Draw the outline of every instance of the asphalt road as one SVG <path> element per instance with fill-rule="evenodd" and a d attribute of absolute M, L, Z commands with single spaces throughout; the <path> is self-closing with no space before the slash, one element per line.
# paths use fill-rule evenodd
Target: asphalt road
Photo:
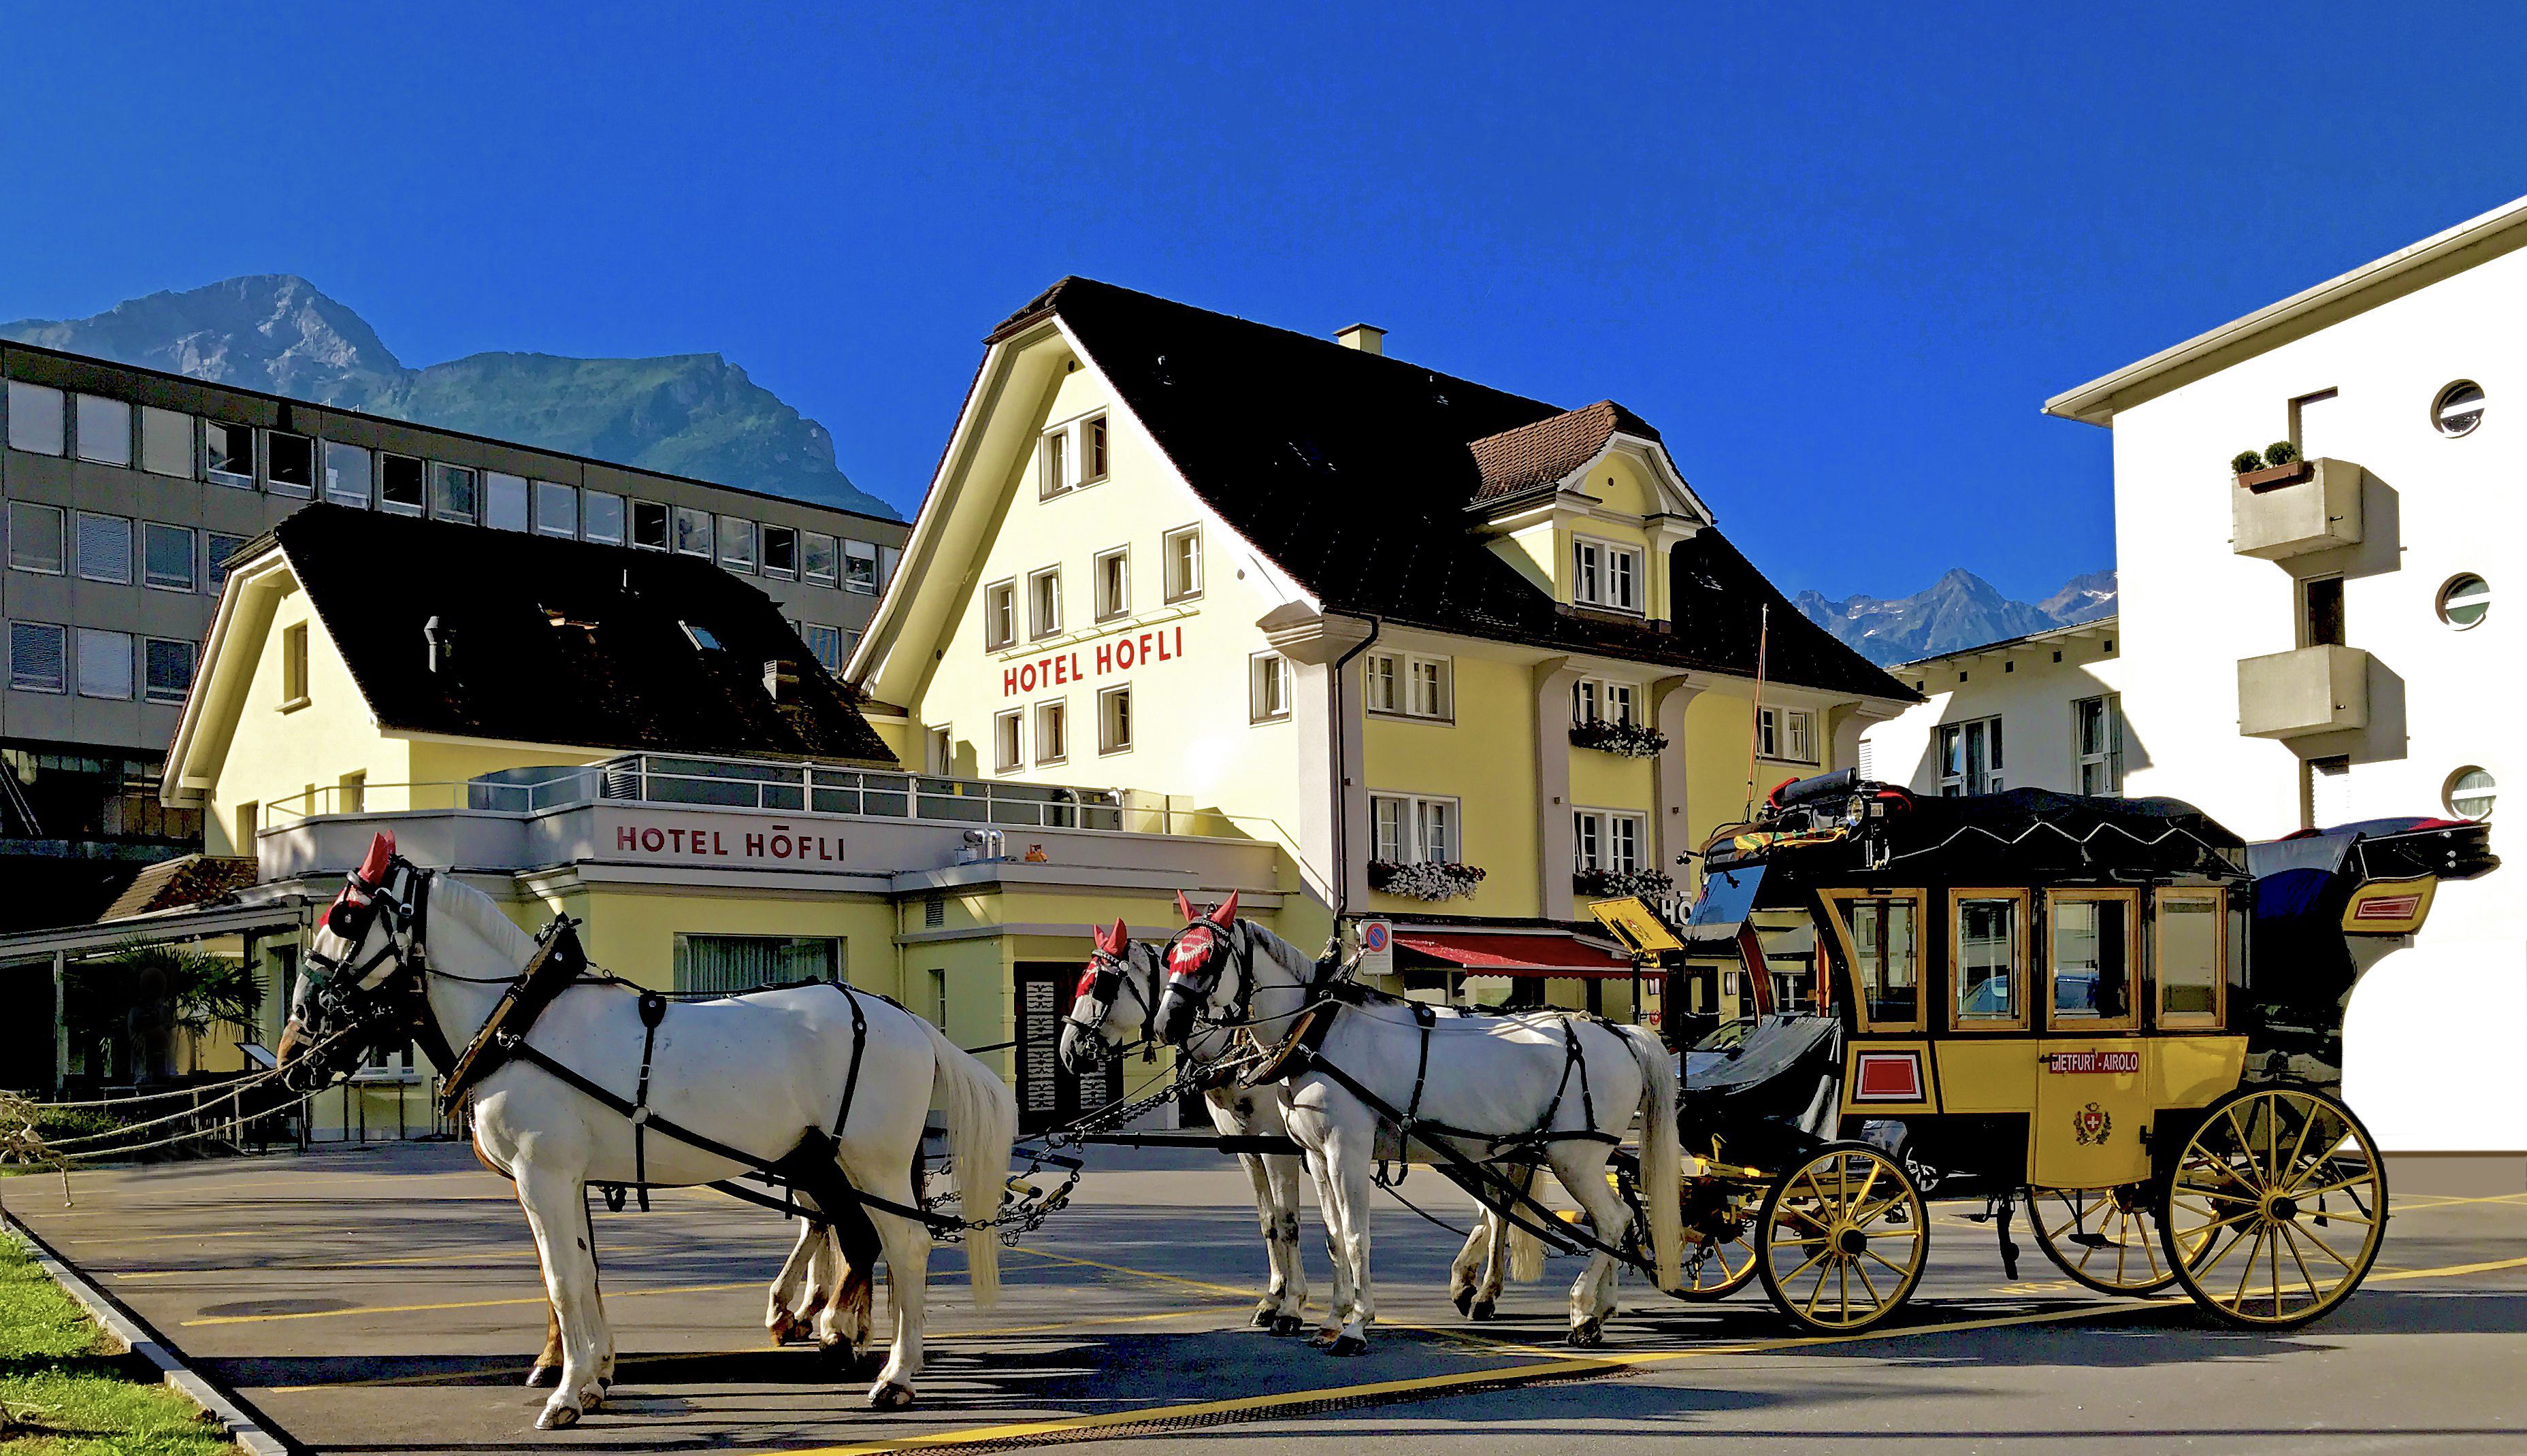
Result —
<path fill-rule="evenodd" d="M 10 1210 L 292 1440 L 326 1453 L 717 1449 L 830 1452 L 1096 1440 L 1104 1450 L 1281 1449 L 1521 1452 L 1635 1448 L 1692 1435 L 1711 1451 L 2527 1451 L 2527 1198 L 2398 1197 L 2381 1263 L 2351 1303 L 2307 1330 L 2281 1336 L 2212 1330 L 2179 1305 L 2108 1301 L 2061 1281 L 2028 1239 L 2023 1283 L 2003 1283 L 1990 1230 L 1962 1218 L 1976 1203 L 1934 1206 L 1932 1267 L 1900 1330 L 1838 1340 L 1798 1339 L 1752 1289 L 1722 1305 L 1686 1306 L 1634 1287 L 1603 1349 L 1575 1352 L 1560 1342 L 1572 1262 L 1554 1261 L 1545 1284 L 1511 1290 L 1499 1324 L 1469 1326 L 1442 1297 L 1454 1238 L 1381 1197 L 1375 1232 L 1381 1322 L 1367 1356 L 1339 1360 L 1244 1328 L 1264 1263 L 1244 1180 L 1225 1160 L 1203 1154 L 1101 1156 L 1069 1208 L 1006 1258 L 1005 1299 L 989 1313 L 966 1307 L 958 1253 L 942 1252 L 920 1405 L 898 1415 L 864 1408 L 872 1368 L 838 1372 L 807 1347 L 770 1348 L 761 1331 L 764 1287 L 791 1244 L 791 1225 L 703 1191 L 661 1195 L 654 1212 L 594 1215 L 622 1364 L 609 1405 L 572 1431 L 531 1431 L 542 1394 L 518 1383 L 542 1333 L 542 1302 L 524 1222 L 505 1184 L 455 1145 L 402 1144 L 141 1172 L 80 1174 L 67 1209 L 57 1180 L 14 1179 L 0 1185 Z M 1466 1205 L 1425 1175 L 1406 1190 L 1454 1218 Z M 1310 1272 L 1321 1291 L 1326 1266 L 1310 1215 Z"/>

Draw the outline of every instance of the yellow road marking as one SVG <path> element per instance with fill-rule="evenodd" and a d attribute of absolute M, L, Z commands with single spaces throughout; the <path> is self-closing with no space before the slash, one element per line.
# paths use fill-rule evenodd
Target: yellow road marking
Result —
<path fill-rule="evenodd" d="M 1252 1297 L 1252 1290 L 1222 1284 L 1064 1255 L 1055 1254 L 1031 1247 L 1017 1247 L 1016 1252 L 1070 1265 L 1097 1269 L 1203 1290 L 1208 1292 Z"/>
<path fill-rule="evenodd" d="M 118 1280 L 152 1280 L 189 1275 L 269 1274 L 287 1272 L 328 1272 L 421 1264 L 442 1264 L 452 1269 L 478 1263 L 535 1262 L 538 1256 L 532 1252 L 520 1253 L 481 1252 L 451 1250 L 437 1254 L 393 1257 L 359 1261 L 333 1261 L 305 1264 L 218 1267 L 115 1273 L 112 1277 Z M 608 1255 L 645 1252 L 633 1246 L 599 1246 L 599 1252 Z"/>
<path fill-rule="evenodd" d="M 2363 1282 L 2450 1277 L 2527 1267 L 2527 1257 L 2418 1270 L 2399 1269 L 2382 1273 L 2374 1272 L 2367 1276 Z"/>
<path fill-rule="evenodd" d="M 298 1312 L 263 1315 L 206 1317 L 179 1322 L 181 1328 L 280 1322 L 391 1313 L 419 1312 L 524 1305 L 545 1305 L 546 1296 L 540 1294 L 530 1298 L 512 1298 L 389 1306 L 356 1306 L 339 1310 Z M 614 1291 L 604 1294 L 606 1301 L 643 1296 L 763 1288 L 763 1280 Z"/>

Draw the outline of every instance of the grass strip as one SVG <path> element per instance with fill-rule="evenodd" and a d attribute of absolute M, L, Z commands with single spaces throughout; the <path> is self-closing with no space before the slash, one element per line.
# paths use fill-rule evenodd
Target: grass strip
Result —
<path fill-rule="evenodd" d="M 43 1272 L 17 1236 L 0 1233 L 0 1452 L 10 1456 L 216 1456 L 236 1451 L 224 1432 L 188 1400 L 163 1384 L 158 1371 L 143 1359 L 114 1351 L 115 1343 Z"/>

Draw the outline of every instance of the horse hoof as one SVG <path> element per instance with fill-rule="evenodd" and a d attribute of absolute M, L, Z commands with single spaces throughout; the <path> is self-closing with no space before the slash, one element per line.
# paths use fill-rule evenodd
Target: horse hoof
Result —
<path fill-rule="evenodd" d="M 1269 1329 L 1274 1325 L 1276 1318 L 1276 1310 L 1271 1302 L 1267 1301 L 1257 1307 L 1250 1321 L 1251 1328 Z"/>
<path fill-rule="evenodd" d="M 547 1405 L 536 1421 L 536 1429 L 545 1431 L 560 1430 L 577 1424 L 582 1419 L 582 1411 L 576 1407 L 567 1405 Z"/>
<path fill-rule="evenodd" d="M 1474 1301 L 1472 1289 L 1467 1288 L 1452 1292 L 1452 1302 L 1461 1315 L 1469 1314 Z"/>
<path fill-rule="evenodd" d="M 1486 1299 L 1472 1302 L 1467 1313 L 1473 1322 L 1491 1322 L 1497 1318 L 1496 1301 Z"/>
<path fill-rule="evenodd" d="M 1603 1320 L 1592 1317 L 1573 1326 L 1569 1335 L 1569 1342 L 1574 1346 L 1591 1347 L 1602 1345 L 1604 1341 Z"/>
<path fill-rule="evenodd" d="M 817 1351 L 819 1359 L 848 1371 L 858 1362 L 858 1352 L 852 1341 L 839 1338 L 831 1341 L 819 1342 Z"/>
<path fill-rule="evenodd" d="M 532 1368 L 525 1381 L 526 1386 L 533 1388 L 556 1386 L 559 1381 L 560 1367 L 551 1365 L 539 1365 Z"/>
<path fill-rule="evenodd" d="M 1270 1333 L 1276 1336 L 1285 1337 L 1298 1334 L 1304 1328 L 1304 1321 L 1296 1315 L 1282 1314 L 1273 1318 L 1269 1325 Z"/>
<path fill-rule="evenodd" d="M 891 1381 L 880 1382 L 871 1392 L 868 1401 L 870 1408 L 884 1410 L 901 1410 L 912 1406 L 914 1393 L 910 1386 Z"/>
<path fill-rule="evenodd" d="M 1322 1349 L 1330 1345 L 1341 1334 L 1337 1328 L 1320 1328 L 1309 1336 L 1308 1342 L 1311 1347 Z"/>
<path fill-rule="evenodd" d="M 1345 1333 L 1339 1335 L 1324 1347 L 1329 1355 L 1340 1357 L 1352 1357 L 1364 1355 L 1367 1348 L 1366 1338 Z"/>

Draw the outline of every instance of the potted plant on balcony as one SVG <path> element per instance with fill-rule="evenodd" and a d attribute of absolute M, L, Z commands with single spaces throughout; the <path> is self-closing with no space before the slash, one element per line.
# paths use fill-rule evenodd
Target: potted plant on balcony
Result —
<path fill-rule="evenodd" d="M 1655 757 L 1669 745 L 1668 735 L 1643 724 L 1593 718 L 1573 725 L 1570 731 L 1570 741 L 1575 746 L 1624 757 L 1642 758 Z"/>
<path fill-rule="evenodd" d="M 1624 871 L 1605 869 L 1590 869 L 1573 872 L 1573 889 L 1578 893 L 1610 898 L 1628 896 L 1638 896 L 1646 899 L 1662 897 L 1674 892 L 1675 884 L 1671 876 L 1659 869 Z"/>
<path fill-rule="evenodd" d="M 1371 890 L 1423 901 L 1439 901 L 1472 894 L 1487 873 L 1481 868 L 1457 862 L 1403 862 L 1372 860 L 1367 866 L 1367 879 Z"/>
<path fill-rule="evenodd" d="M 2261 452 L 2245 451 L 2233 458 L 2231 463 L 2236 482 L 2242 488 L 2259 490 L 2306 479 L 2313 467 L 2301 457 L 2298 448 L 2286 440 L 2273 443 Z"/>

